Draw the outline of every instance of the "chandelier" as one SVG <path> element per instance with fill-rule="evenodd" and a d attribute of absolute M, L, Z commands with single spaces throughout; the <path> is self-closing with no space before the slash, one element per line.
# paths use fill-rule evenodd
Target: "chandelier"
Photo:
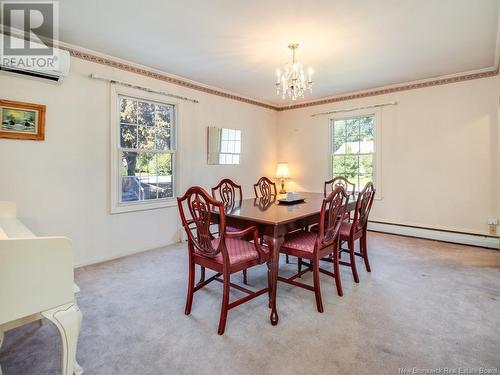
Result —
<path fill-rule="evenodd" d="M 287 47 L 292 51 L 292 59 L 291 63 L 286 64 L 283 73 L 278 68 L 276 72 L 277 76 L 276 84 L 277 95 L 281 95 L 283 99 L 290 98 L 295 101 L 298 98 L 303 98 L 306 91 L 312 92 L 312 86 L 313 82 L 312 80 L 313 68 L 308 68 L 308 79 L 306 80 L 305 74 L 302 65 L 296 61 L 296 51 L 300 44 L 291 44 Z"/>

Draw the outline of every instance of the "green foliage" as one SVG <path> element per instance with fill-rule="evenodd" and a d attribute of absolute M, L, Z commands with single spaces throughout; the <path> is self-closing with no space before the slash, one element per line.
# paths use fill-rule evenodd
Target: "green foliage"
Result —
<path fill-rule="evenodd" d="M 124 165 L 122 174 L 127 176 L 144 175 L 161 175 L 163 176 L 172 174 L 172 167 L 171 154 L 159 153 L 153 151 L 167 151 L 171 149 L 172 143 L 172 125 L 173 107 L 169 106 L 125 98 L 120 98 L 120 143 L 121 147 L 131 149 L 138 149 L 138 152 L 123 152 L 123 157 Z M 151 152 L 141 152 L 141 150 L 147 151 Z"/>

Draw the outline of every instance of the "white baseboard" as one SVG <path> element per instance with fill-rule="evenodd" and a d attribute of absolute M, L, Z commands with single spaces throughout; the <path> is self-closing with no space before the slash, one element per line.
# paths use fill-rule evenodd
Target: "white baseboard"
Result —
<path fill-rule="evenodd" d="M 96 264 L 105 262 L 118 259 L 132 255 L 160 248 L 162 248 L 173 244 L 177 242 L 167 242 L 163 243 L 160 243 L 154 246 L 145 248 L 141 248 L 122 252 L 118 254 L 96 258 L 86 260 L 75 265 L 74 268 L 78 268 Z"/>
<path fill-rule="evenodd" d="M 497 249 L 500 249 L 500 241 L 499 237 L 487 236 L 478 235 L 429 229 L 377 222 L 368 222 L 368 229 L 374 231 L 420 238 L 435 240 L 454 243 Z"/>

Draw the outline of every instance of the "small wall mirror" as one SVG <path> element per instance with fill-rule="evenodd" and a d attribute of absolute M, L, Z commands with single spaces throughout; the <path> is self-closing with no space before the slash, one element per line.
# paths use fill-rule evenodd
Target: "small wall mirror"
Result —
<path fill-rule="evenodd" d="M 213 127 L 208 127 L 208 157 L 207 163 L 211 165 L 223 165 L 240 164 L 241 140 L 241 130 Z"/>

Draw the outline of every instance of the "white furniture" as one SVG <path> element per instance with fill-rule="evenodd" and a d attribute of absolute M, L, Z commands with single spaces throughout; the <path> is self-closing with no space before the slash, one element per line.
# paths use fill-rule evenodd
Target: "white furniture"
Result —
<path fill-rule="evenodd" d="M 80 289 L 74 284 L 73 263 L 73 253 L 71 241 L 65 237 L 37 237 L 22 223 L 16 217 L 16 203 L 0 201 L 0 348 L 4 337 L 4 332 L 27 323 L 46 318 L 56 325 L 59 331 L 61 339 L 61 371 L 63 375 L 82 374 L 84 370 L 76 363 L 76 351 L 82 316 L 75 299 L 75 295 Z"/>

